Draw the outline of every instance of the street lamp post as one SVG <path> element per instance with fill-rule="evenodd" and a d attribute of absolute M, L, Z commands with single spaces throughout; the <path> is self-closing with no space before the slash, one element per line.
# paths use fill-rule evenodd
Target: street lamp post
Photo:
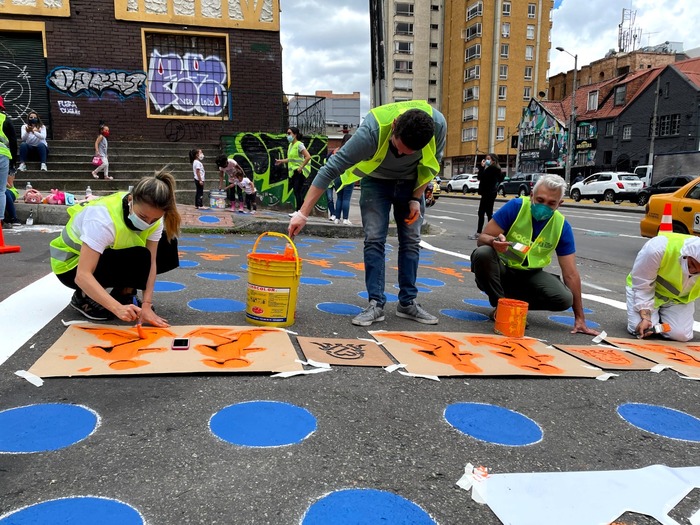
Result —
<path fill-rule="evenodd" d="M 573 54 L 569 52 L 562 47 L 556 47 L 556 50 L 568 54 L 574 58 L 574 71 L 571 104 L 571 110 L 567 150 L 567 160 L 565 168 L 565 180 L 567 184 L 567 187 L 570 187 L 571 177 L 571 166 L 573 162 L 574 156 L 575 139 L 574 135 L 576 131 L 576 125 L 575 102 L 577 78 L 577 54 Z"/>

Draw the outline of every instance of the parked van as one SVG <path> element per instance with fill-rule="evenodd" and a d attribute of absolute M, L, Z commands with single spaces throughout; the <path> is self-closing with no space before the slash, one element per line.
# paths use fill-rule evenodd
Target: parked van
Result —
<path fill-rule="evenodd" d="M 653 165 L 639 165 L 634 170 L 634 174 L 638 176 L 643 183 L 643 189 L 651 185 L 651 181 L 653 168 Z"/>

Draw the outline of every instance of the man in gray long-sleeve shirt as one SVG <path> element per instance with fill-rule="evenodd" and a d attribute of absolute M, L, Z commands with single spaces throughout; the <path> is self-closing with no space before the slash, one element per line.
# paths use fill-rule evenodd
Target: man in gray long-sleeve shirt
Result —
<path fill-rule="evenodd" d="M 360 208 L 365 235 L 364 248 L 365 281 L 369 297 L 369 306 L 353 319 L 353 325 L 368 326 L 384 319 L 385 292 L 385 247 L 389 224 L 389 213 L 393 205 L 399 240 L 398 263 L 399 299 L 396 315 L 426 324 L 437 324 L 438 319 L 423 309 L 415 300 L 417 295 L 416 282 L 420 248 L 420 231 L 424 206 L 423 192 L 426 186 L 438 172 L 445 144 L 446 126 L 444 116 L 424 101 L 405 101 L 382 106 L 372 109 L 352 138 L 320 169 L 307 194 L 303 206 L 290 220 L 289 233 L 292 238 L 301 231 L 316 202 L 335 178 L 342 175 L 344 184 L 352 183 L 359 178 L 361 187 Z"/>

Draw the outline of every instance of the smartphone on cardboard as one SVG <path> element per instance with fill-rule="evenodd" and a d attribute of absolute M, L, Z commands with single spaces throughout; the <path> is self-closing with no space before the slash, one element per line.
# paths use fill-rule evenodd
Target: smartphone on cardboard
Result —
<path fill-rule="evenodd" d="M 185 350 L 189 349 L 190 345 L 190 341 L 189 338 L 174 338 L 171 346 L 172 350 Z"/>

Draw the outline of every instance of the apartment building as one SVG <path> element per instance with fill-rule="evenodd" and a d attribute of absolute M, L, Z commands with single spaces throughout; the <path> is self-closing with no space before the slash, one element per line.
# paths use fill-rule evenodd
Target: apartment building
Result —
<path fill-rule="evenodd" d="M 469 0 L 465 3 L 451 0 L 445 0 L 442 75 L 442 96 L 439 108 L 447 118 L 448 132 L 444 162 L 444 172 L 447 177 L 472 171 L 478 162 L 489 152 L 498 154 L 504 169 L 515 166 L 518 130 L 522 114 L 532 98 L 547 90 L 553 0 L 512 1 L 508 0 Z"/>

